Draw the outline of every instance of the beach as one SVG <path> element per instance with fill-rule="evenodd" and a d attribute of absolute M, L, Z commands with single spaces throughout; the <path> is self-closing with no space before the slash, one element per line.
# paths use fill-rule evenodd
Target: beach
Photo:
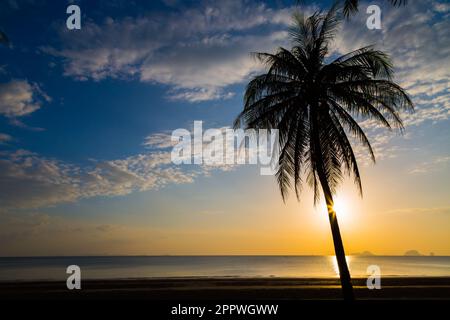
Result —
<path fill-rule="evenodd" d="M 339 279 L 335 278 L 214 278 L 190 277 L 189 278 L 119 279 L 86 280 L 82 282 L 80 290 L 68 290 L 65 281 L 6 281 L 0 282 L 0 300 L 17 299 L 37 299 L 41 300 L 66 299 L 81 299 L 85 300 L 108 299 L 134 299 L 174 301 L 191 300 L 221 300 L 225 301 L 230 300 L 328 300 L 341 299 L 341 292 Z M 392 277 L 381 279 L 381 289 L 369 290 L 366 285 L 366 278 L 359 278 L 353 279 L 356 299 L 364 300 L 450 300 L 450 277 Z"/>

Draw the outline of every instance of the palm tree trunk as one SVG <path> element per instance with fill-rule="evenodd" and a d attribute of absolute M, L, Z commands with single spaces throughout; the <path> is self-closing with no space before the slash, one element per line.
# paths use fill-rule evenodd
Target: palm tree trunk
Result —
<path fill-rule="evenodd" d="M 317 112 L 319 105 L 313 102 L 314 107 L 310 109 L 312 146 L 316 159 L 316 171 L 320 181 L 326 202 L 333 240 L 336 257 L 344 300 L 354 300 L 353 286 L 352 286 L 350 274 L 347 264 L 345 253 L 336 214 L 333 207 L 334 204 L 331 189 L 328 182 L 323 162 L 320 139 L 320 135 L 317 129 L 319 120 Z"/>
<path fill-rule="evenodd" d="M 337 218 L 336 213 L 333 208 L 333 199 L 331 191 L 326 178 L 323 171 L 319 169 L 318 172 L 319 177 L 325 197 L 328 210 L 328 214 L 331 228 L 336 258 L 338 266 L 340 279 L 343 292 L 344 300 L 354 300 L 354 296 L 350 273 L 347 264 L 345 256 L 345 252 L 341 236 Z"/>

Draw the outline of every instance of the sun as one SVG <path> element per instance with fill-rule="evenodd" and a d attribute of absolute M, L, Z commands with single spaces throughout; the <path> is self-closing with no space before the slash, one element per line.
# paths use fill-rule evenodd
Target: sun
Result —
<path fill-rule="evenodd" d="M 338 217 L 342 217 L 348 215 L 349 211 L 349 208 L 348 203 L 344 198 L 340 197 L 336 197 L 336 199 L 334 199 L 334 203 L 333 207 Z"/>
<path fill-rule="evenodd" d="M 350 197 L 342 194 L 334 197 L 334 203 L 333 208 L 336 213 L 339 222 L 344 224 L 348 224 L 352 222 L 351 219 L 355 218 L 354 214 L 357 209 L 358 204 L 352 201 L 352 197 Z M 320 210 L 328 216 L 327 206 L 323 205 Z"/>
<path fill-rule="evenodd" d="M 338 219 L 343 222 L 348 221 L 350 216 L 351 216 L 351 205 L 347 198 L 343 196 L 338 196 L 334 198 L 334 203 L 333 208 L 336 213 Z"/>

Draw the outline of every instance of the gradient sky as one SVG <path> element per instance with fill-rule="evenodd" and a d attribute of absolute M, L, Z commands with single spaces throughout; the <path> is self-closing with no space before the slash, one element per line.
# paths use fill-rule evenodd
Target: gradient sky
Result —
<path fill-rule="evenodd" d="M 207 128 L 229 127 L 242 106 L 242 97 L 246 82 L 263 69 L 248 53 L 255 51 L 273 51 L 279 46 L 290 46 L 287 34 L 294 1 L 124 1 L 78 1 L 10 0 L 0 3 L 0 27 L 11 39 L 11 47 L 0 46 L 0 256 L 45 255 L 149 254 L 333 254 L 331 234 L 323 204 L 313 208 L 311 191 L 305 186 L 299 203 L 292 195 L 284 205 L 273 176 L 259 176 L 259 168 L 253 165 L 217 168 L 201 166 L 176 166 L 170 162 L 170 133 L 177 128 L 191 129 L 195 120 L 202 120 Z M 333 55 L 342 54 L 365 45 L 374 44 L 391 55 L 396 67 L 397 81 L 408 90 L 416 106 L 416 113 L 404 115 L 406 129 L 404 136 L 374 127 L 369 121 L 363 123 L 376 150 L 377 165 L 369 164 L 361 148 L 355 145 L 362 172 L 364 196 L 361 200 L 351 181 L 346 181 L 337 195 L 341 228 L 347 253 L 370 251 L 376 254 L 400 254 L 413 249 L 425 254 L 450 255 L 450 103 L 449 99 L 450 47 L 450 5 L 444 1 L 411 1 L 406 7 L 394 8 L 381 1 L 370 1 L 382 7 L 382 30 L 368 30 L 365 23 L 367 2 L 362 3 L 360 13 L 344 23 L 333 45 Z M 67 3 L 78 3 L 82 12 L 82 30 L 67 31 L 65 24 Z M 306 12 L 328 8 L 329 2 L 307 2 Z"/>

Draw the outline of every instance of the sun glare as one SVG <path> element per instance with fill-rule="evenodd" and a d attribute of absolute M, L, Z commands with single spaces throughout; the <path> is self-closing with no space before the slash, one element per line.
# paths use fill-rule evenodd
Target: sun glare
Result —
<path fill-rule="evenodd" d="M 345 219 L 349 216 L 351 209 L 351 207 L 349 203 L 346 198 L 345 198 L 341 196 L 339 197 L 335 197 L 334 199 L 334 203 L 333 208 L 336 213 L 338 218 Z M 327 207 L 325 205 L 323 208 L 323 213 L 328 213 Z"/>
<path fill-rule="evenodd" d="M 347 202 L 344 198 L 340 197 L 337 197 L 334 201 L 334 205 L 333 207 L 338 217 L 344 217 L 348 215 L 349 211 L 348 203 Z"/>

